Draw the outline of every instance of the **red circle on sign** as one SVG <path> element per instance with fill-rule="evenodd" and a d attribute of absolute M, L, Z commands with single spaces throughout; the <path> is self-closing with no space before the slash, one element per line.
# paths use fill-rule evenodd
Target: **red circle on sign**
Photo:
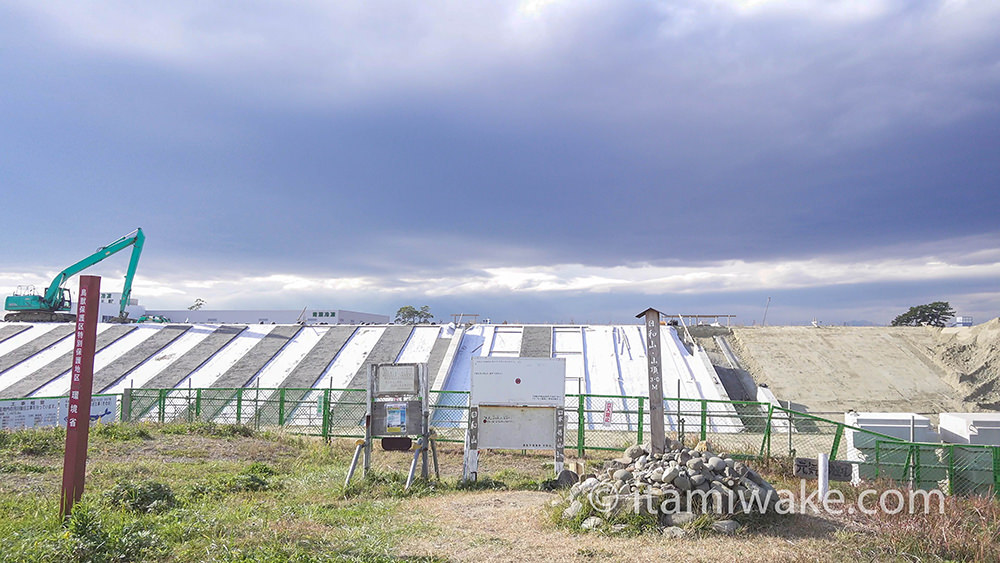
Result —
<path fill-rule="evenodd" d="M 519 378 L 518 377 L 515 381 L 516 384 L 520 384 L 521 383 L 521 379 Z"/>

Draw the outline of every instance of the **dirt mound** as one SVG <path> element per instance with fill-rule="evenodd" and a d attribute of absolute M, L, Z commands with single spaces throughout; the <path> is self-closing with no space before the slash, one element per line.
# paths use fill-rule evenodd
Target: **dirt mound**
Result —
<path fill-rule="evenodd" d="M 933 352 L 935 359 L 948 370 L 949 374 L 960 387 L 967 392 L 964 400 L 982 409 L 991 410 L 1000 410 L 1000 317 L 986 323 L 972 327 L 943 329 Z"/>

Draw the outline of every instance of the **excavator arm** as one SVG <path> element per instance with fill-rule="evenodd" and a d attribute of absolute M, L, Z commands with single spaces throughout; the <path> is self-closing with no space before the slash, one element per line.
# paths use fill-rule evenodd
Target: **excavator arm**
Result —
<path fill-rule="evenodd" d="M 31 301 L 27 300 L 19 301 L 12 297 L 7 298 L 7 310 L 22 311 L 29 313 L 36 313 L 64 311 L 69 309 L 68 291 L 62 286 L 70 277 L 102 261 L 106 258 L 130 246 L 132 247 L 132 254 L 126 274 L 122 295 L 119 318 L 124 319 L 126 315 L 125 309 L 130 298 L 132 283 L 145 238 L 141 228 L 137 228 L 135 231 L 99 249 L 89 256 L 68 267 L 55 276 L 43 295 Z"/>

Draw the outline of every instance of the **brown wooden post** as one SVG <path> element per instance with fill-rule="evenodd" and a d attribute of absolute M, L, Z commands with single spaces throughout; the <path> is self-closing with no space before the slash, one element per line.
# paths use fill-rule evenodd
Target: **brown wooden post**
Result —
<path fill-rule="evenodd" d="M 648 385 L 649 389 L 651 429 L 651 445 L 652 453 L 663 453 L 665 445 L 664 412 L 663 405 L 662 374 L 660 324 L 661 313 L 652 307 L 637 315 L 637 318 L 644 318 L 647 342 Z"/>
<path fill-rule="evenodd" d="M 75 342 L 71 370 L 72 375 L 66 425 L 67 429 L 60 508 L 60 517 L 65 518 L 81 498 L 84 488 L 90 420 L 97 324 L 99 313 L 100 276 L 80 276 L 77 318 L 75 325 Z"/>

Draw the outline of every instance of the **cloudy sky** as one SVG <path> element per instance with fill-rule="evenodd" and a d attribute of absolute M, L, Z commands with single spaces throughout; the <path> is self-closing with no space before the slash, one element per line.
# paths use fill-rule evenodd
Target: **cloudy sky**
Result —
<path fill-rule="evenodd" d="M 887 321 L 910 306 L 943 299 L 982 322 L 1000 313 L 1000 3 L 974 0 L 755 0 L 443 2 L 139 2 L 29 1 L 0 4 L 0 181 L 2 185 L 0 288 L 6 294 L 24 282 L 44 286 L 62 268 L 140 225 L 148 236 L 133 293 L 150 308 L 181 308 L 202 297 L 210 308 L 293 308 L 325 306 L 392 314 L 399 306 L 428 304 L 441 319 L 462 311 L 514 322 L 625 322 L 650 305 L 667 312 L 736 314 L 738 324 L 760 323 L 769 297 L 768 323 Z M 124 252 L 90 270 L 120 289 L 127 258 Z"/>

